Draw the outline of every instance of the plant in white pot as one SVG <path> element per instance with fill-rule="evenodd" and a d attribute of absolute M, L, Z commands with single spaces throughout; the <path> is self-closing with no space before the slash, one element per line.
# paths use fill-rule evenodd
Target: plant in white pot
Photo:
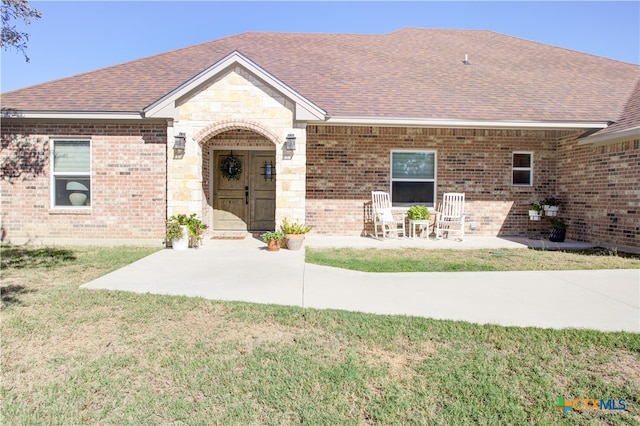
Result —
<path fill-rule="evenodd" d="M 209 227 L 197 218 L 195 212 L 189 216 L 185 214 L 172 215 L 167 221 L 166 238 L 167 242 L 171 241 L 171 245 L 174 250 L 185 250 L 191 247 L 196 248 L 201 244 L 203 232 Z"/>
<path fill-rule="evenodd" d="M 284 233 L 284 237 L 287 248 L 291 250 L 299 250 L 301 247 L 306 233 L 311 232 L 312 226 L 305 225 L 304 223 L 295 222 L 291 223 L 284 217 L 281 227 L 281 231 Z"/>
<path fill-rule="evenodd" d="M 553 197 L 548 197 L 550 198 L 544 198 L 546 199 L 542 202 L 546 216 L 557 216 L 558 210 L 559 210 L 560 200 Z"/>
<path fill-rule="evenodd" d="M 171 216 L 167 222 L 166 235 L 166 241 L 171 243 L 171 247 L 175 250 L 184 250 L 188 249 L 189 245 L 189 231 L 186 225 L 181 224 L 177 216 Z"/>
<path fill-rule="evenodd" d="M 529 219 L 534 221 L 538 221 L 540 220 L 542 215 L 543 207 L 540 203 L 535 202 L 531 202 L 533 203 L 530 203 L 528 212 L 529 214 Z"/>

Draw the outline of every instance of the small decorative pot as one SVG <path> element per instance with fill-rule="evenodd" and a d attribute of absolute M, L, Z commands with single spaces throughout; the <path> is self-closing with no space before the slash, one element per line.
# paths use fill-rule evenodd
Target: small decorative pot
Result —
<path fill-rule="evenodd" d="M 290 250 L 299 250 L 302 246 L 305 236 L 304 234 L 286 234 L 285 236 L 287 247 Z"/>
<path fill-rule="evenodd" d="M 185 225 L 181 225 L 180 227 L 182 231 L 182 237 L 178 239 L 173 239 L 172 242 L 172 248 L 175 250 L 187 250 L 189 247 L 189 231 L 187 226 Z"/>
<path fill-rule="evenodd" d="M 548 216 L 557 216 L 558 210 L 559 210 L 558 206 L 556 206 L 544 205 L 545 215 Z"/>
<path fill-rule="evenodd" d="M 267 251 L 276 251 L 280 250 L 280 240 L 275 239 L 267 241 Z"/>

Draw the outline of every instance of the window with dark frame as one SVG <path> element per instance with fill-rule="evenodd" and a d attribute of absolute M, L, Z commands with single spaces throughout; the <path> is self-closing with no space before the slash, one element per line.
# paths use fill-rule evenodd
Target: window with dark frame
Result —
<path fill-rule="evenodd" d="M 435 207 L 435 182 L 436 184 L 435 171 L 436 157 L 434 151 L 391 151 L 391 198 L 393 206 L 402 207 L 420 204 L 430 207 Z"/>
<path fill-rule="evenodd" d="M 58 139 L 52 141 L 52 205 L 55 207 L 65 207 L 82 208 L 91 206 L 91 163 L 90 140 L 64 140 Z"/>
<path fill-rule="evenodd" d="M 512 186 L 533 186 L 533 153 L 529 152 L 513 152 L 512 167 Z"/>

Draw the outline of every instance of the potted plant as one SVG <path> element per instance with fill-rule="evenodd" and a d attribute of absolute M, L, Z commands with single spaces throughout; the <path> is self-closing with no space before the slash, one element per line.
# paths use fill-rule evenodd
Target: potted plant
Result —
<path fill-rule="evenodd" d="M 410 219 L 415 220 L 428 220 L 430 217 L 430 212 L 426 206 L 418 205 L 410 207 L 407 211 L 407 215 Z"/>
<path fill-rule="evenodd" d="M 305 225 L 304 223 L 295 222 L 291 223 L 285 218 L 284 218 L 281 226 L 281 230 L 284 234 L 284 236 L 287 248 L 291 250 L 298 250 L 301 248 L 306 233 L 311 232 L 312 226 Z"/>
<path fill-rule="evenodd" d="M 189 247 L 198 248 L 202 242 L 204 232 L 208 229 L 207 225 L 197 218 L 195 212 L 187 218 L 186 224 L 188 228 L 189 232 Z"/>
<path fill-rule="evenodd" d="M 188 228 L 185 224 L 181 223 L 182 221 L 178 216 L 174 215 L 169 218 L 167 222 L 166 229 L 166 241 L 171 243 L 171 247 L 175 250 L 186 250 L 189 246 L 189 232 Z"/>
<path fill-rule="evenodd" d="M 540 220 L 542 215 L 543 207 L 540 203 L 535 202 L 531 202 L 529 206 L 529 219 L 531 220 L 538 221 Z"/>
<path fill-rule="evenodd" d="M 278 251 L 280 248 L 280 242 L 284 237 L 283 232 L 277 231 L 270 231 L 262 234 L 262 238 L 265 243 L 267 243 L 267 251 Z"/>
<path fill-rule="evenodd" d="M 203 232 L 209 227 L 197 218 L 195 212 L 189 216 L 185 214 L 172 215 L 167 221 L 166 240 L 171 242 L 172 248 L 176 250 L 183 250 L 191 247 L 196 248 L 201 244 Z"/>
<path fill-rule="evenodd" d="M 560 200 L 557 199 L 553 197 L 548 197 L 550 198 L 545 198 L 545 199 L 542 204 L 543 204 L 545 215 L 550 216 L 557 216 L 557 213 L 559 208 Z"/>
<path fill-rule="evenodd" d="M 422 205 L 415 205 L 410 207 L 407 211 L 407 215 L 410 220 L 410 235 L 415 239 L 416 231 L 416 226 L 417 224 L 422 235 L 428 237 L 430 225 L 428 221 L 430 218 L 430 213 L 427 207 Z M 425 232 L 425 227 L 426 229 L 426 235 Z"/>
<path fill-rule="evenodd" d="M 563 219 L 554 217 L 550 219 L 550 229 L 549 240 L 553 242 L 563 242 L 565 241 L 567 225 Z"/>

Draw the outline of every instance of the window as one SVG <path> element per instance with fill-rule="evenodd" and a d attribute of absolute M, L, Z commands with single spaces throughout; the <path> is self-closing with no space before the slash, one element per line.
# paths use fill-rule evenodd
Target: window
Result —
<path fill-rule="evenodd" d="M 431 151 L 391 151 L 391 197 L 393 206 L 408 206 L 419 204 L 434 207 L 435 193 L 435 152 Z"/>
<path fill-rule="evenodd" d="M 512 185 L 517 186 L 531 186 L 533 183 L 533 153 L 529 152 L 513 152 L 512 171 Z"/>
<path fill-rule="evenodd" d="M 52 143 L 52 205 L 55 207 L 89 207 L 91 202 L 90 167 L 91 158 L 90 151 L 90 140 L 53 140 Z"/>
<path fill-rule="evenodd" d="M 533 185 L 533 152 L 513 152 L 513 165 L 511 175 L 511 181 L 514 186 L 529 186 Z"/>

